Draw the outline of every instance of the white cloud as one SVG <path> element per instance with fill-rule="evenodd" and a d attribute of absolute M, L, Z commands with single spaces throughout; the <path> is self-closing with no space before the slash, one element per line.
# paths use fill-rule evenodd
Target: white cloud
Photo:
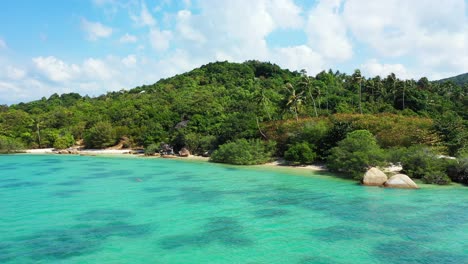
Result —
<path fill-rule="evenodd" d="M 135 67 L 137 62 L 137 59 L 135 55 L 128 55 L 128 56 L 122 59 L 121 62 L 121 63 L 127 67 Z"/>
<path fill-rule="evenodd" d="M 132 20 L 139 26 L 154 26 L 156 25 L 156 21 L 148 9 L 145 2 L 143 0 L 141 3 L 140 9 L 141 7 L 140 14 L 138 15 L 131 15 Z"/>
<path fill-rule="evenodd" d="M 202 44 L 206 41 L 206 37 L 197 30 L 193 28 L 192 24 L 193 24 L 191 11 L 187 10 L 182 10 L 177 13 L 177 23 L 176 28 L 177 26 L 178 35 L 182 38 Z"/>
<path fill-rule="evenodd" d="M 302 27 L 304 23 L 303 19 L 301 15 L 302 9 L 293 2 L 295 1 L 287 0 L 273 0 L 265 2 L 266 8 L 273 19 L 279 28 L 287 29 L 292 28 L 296 29 Z"/>
<path fill-rule="evenodd" d="M 52 56 L 46 57 L 37 57 L 32 59 L 33 62 L 38 71 L 44 75 L 48 79 L 52 81 L 59 82 L 68 81 L 73 79 L 80 73 L 80 69 L 78 65 L 74 64 L 68 64 Z"/>
<path fill-rule="evenodd" d="M 8 48 L 7 47 L 7 43 L 6 45 L 5 39 L 4 41 L 1 37 L 0 40 L 0 49 Z"/>
<path fill-rule="evenodd" d="M 106 38 L 112 35 L 113 29 L 102 24 L 98 22 L 91 22 L 83 18 L 81 21 L 81 26 L 87 35 L 87 38 L 92 41 L 94 41 L 100 38 Z"/>
<path fill-rule="evenodd" d="M 391 64 L 379 63 L 376 59 L 372 59 L 367 61 L 359 67 L 362 71 L 363 75 L 367 77 L 381 76 L 383 79 L 391 73 L 393 73 L 399 78 L 411 78 L 411 76 L 405 66 L 401 64 Z"/>
<path fill-rule="evenodd" d="M 299 46 L 291 47 L 279 48 L 275 50 L 274 61 L 279 64 L 283 67 L 287 68 L 293 71 L 298 70 L 304 69 L 310 74 L 314 74 L 319 72 L 323 70 L 324 64 L 323 59 L 321 55 L 315 52 L 309 47 L 305 45 L 301 45 Z"/>
<path fill-rule="evenodd" d="M 347 60 L 351 58 L 353 54 L 352 45 L 348 38 L 347 33 L 346 25 L 341 16 L 340 12 L 340 8 L 342 4 L 342 0 L 322 0 L 318 2 L 317 6 L 310 11 L 307 25 L 305 30 L 307 33 L 309 40 L 309 45 L 315 48 L 324 56 L 331 59 L 335 59 L 341 61 Z"/>
<path fill-rule="evenodd" d="M 22 69 L 17 68 L 13 66 L 7 66 L 6 71 L 6 77 L 10 79 L 17 80 L 24 78 L 26 75 L 26 71 Z"/>
<path fill-rule="evenodd" d="M 119 40 L 121 43 L 136 43 L 138 40 L 136 36 L 126 33 L 126 34 L 122 36 Z"/>
<path fill-rule="evenodd" d="M 156 28 L 152 28 L 154 29 L 151 29 L 149 34 L 149 38 L 151 45 L 155 50 L 159 52 L 164 51 L 168 49 L 170 45 L 170 41 L 172 38 L 172 33 L 169 31 L 163 30 L 165 31 L 160 31 L 160 30 Z"/>
<path fill-rule="evenodd" d="M 426 72 L 466 70 L 468 66 L 468 22 L 466 14 L 466 2 L 462 0 L 449 0 L 445 1 L 431 0 L 424 1 L 424 5 L 417 1 L 394 0 L 377 1 L 348 0 L 344 6 L 343 16 L 352 33 L 360 41 L 366 44 L 383 57 L 403 58 L 403 56 L 409 56 L 416 60 L 417 64 Z"/>
<path fill-rule="evenodd" d="M 87 76 L 89 79 L 102 80 L 106 80 L 111 79 L 114 75 L 111 68 L 107 64 L 107 63 L 102 60 L 93 58 L 89 58 L 84 61 L 82 68 L 84 72 Z"/>

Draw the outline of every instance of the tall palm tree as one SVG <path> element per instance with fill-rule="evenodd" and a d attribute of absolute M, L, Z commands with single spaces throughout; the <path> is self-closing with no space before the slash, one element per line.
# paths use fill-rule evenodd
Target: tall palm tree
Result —
<path fill-rule="evenodd" d="M 286 106 L 288 106 L 290 110 L 294 113 L 297 122 L 298 120 L 298 114 L 300 110 L 302 107 L 303 99 L 303 95 L 304 91 L 297 92 L 293 85 L 289 83 L 287 84 L 286 84 L 285 88 L 288 92 L 289 93 L 287 101 Z"/>
<path fill-rule="evenodd" d="M 320 88 L 317 86 L 313 85 L 313 84 L 310 79 L 307 75 L 307 73 L 304 69 L 300 72 L 302 73 L 302 77 L 300 82 L 299 83 L 299 84 L 302 89 L 302 91 L 307 91 L 313 103 L 314 110 L 316 118 L 317 116 L 318 118 L 318 114 L 315 99 L 312 93 L 314 92 L 315 93 L 320 94 Z"/>

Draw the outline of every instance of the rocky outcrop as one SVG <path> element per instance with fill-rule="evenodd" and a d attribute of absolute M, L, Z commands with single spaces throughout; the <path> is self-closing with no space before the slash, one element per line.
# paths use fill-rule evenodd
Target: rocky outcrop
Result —
<path fill-rule="evenodd" d="M 362 181 L 363 185 L 370 186 L 382 186 L 388 179 L 385 173 L 383 173 L 380 169 L 373 167 L 374 168 L 370 168 L 365 174 Z"/>
<path fill-rule="evenodd" d="M 190 151 L 186 148 L 182 148 L 179 152 L 179 156 L 182 157 L 189 157 L 190 155 Z"/>
<path fill-rule="evenodd" d="M 388 179 L 385 183 L 385 187 L 396 188 L 400 188 L 417 189 L 419 188 L 415 182 L 410 178 L 406 175 L 402 174 L 396 174 Z"/>

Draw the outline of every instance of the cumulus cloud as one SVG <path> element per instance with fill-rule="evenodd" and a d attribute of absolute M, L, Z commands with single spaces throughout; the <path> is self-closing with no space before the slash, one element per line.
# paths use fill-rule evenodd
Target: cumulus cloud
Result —
<path fill-rule="evenodd" d="M 308 36 L 310 45 L 315 48 L 324 56 L 331 59 L 342 60 L 346 60 L 351 58 L 353 53 L 351 42 L 349 40 L 347 34 L 347 27 L 340 13 L 340 9 L 342 4 L 341 0 L 322 0 L 318 2 L 317 6 L 310 11 L 306 28 L 305 30 Z"/>
<path fill-rule="evenodd" d="M 283 66 L 293 71 L 305 69 L 309 73 L 314 74 L 319 72 L 323 70 L 324 64 L 322 56 L 316 52 L 315 52 L 309 47 L 305 45 L 298 46 L 281 48 L 277 48 L 275 51 L 274 60 Z"/>
<path fill-rule="evenodd" d="M 52 81 L 59 82 L 68 81 L 74 79 L 80 72 L 80 67 L 75 64 L 68 64 L 61 60 L 53 56 L 44 57 L 40 56 L 42 57 L 37 57 L 32 59 L 33 62 L 38 71 L 44 75 L 48 79 Z"/>
<path fill-rule="evenodd" d="M 150 43 L 153 48 L 157 51 L 159 52 L 164 51 L 168 49 L 170 45 L 170 41 L 172 38 L 172 33 L 169 31 L 163 30 L 165 31 L 160 31 L 160 30 L 156 28 L 152 28 L 150 31 L 149 36 Z"/>
<path fill-rule="evenodd" d="M 6 77 L 9 79 L 17 80 L 22 79 L 26 76 L 26 71 L 22 69 L 14 67 L 15 66 L 7 66 L 6 71 Z"/>
<path fill-rule="evenodd" d="M 383 78 L 387 76 L 391 73 L 393 73 L 400 78 L 411 78 L 411 76 L 405 66 L 402 64 L 396 63 L 398 64 L 391 64 L 379 63 L 376 59 L 372 59 L 367 61 L 363 64 L 360 67 L 363 74 L 368 77 L 380 76 Z"/>
<path fill-rule="evenodd" d="M 136 36 L 135 36 L 127 33 L 124 35 L 119 39 L 120 43 L 136 43 L 138 39 Z"/>
<path fill-rule="evenodd" d="M 425 1 L 423 5 L 416 1 L 393 0 L 389 1 L 376 1 L 348 0 L 344 5 L 343 16 L 353 35 L 360 41 L 368 45 L 384 58 L 403 58 L 403 56 L 412 56 L 416 61 L 418 67 L 432 75 L 442 71 L 456 73 L 454 72 L 468 69 L 468 23 L 466 13 L 466 2 L 462 0 L 451 0 L 443 1 L 431 0 Z"/>
<path fill-rule="evenodd" d="M 154 26 L 156 25 L 156 21 L 148 9 L 145 2 L 143 0 L 141 3 L 140 10 L 140 14 L 138 15 L 131 15 L 131 19 L 139 26 Z"/>
<path fill-rule="evenodd" d="M 83 18 L 81 21 L 81 26 L 83 30 L 87 35 L 88 40 L 94 41 L 100 38 L 106 38 L 111 36 L 113 31 L 113 29 L 104 25 L 99 22 L 91 22 Z"/>

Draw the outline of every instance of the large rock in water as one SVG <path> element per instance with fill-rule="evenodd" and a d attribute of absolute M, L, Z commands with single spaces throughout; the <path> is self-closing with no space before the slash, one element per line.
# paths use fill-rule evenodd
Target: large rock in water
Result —
<path fill-rule="evenodd" d="M 365 174 L 362 182 L 364 185 L 371 186 L 382 186 L 388 179 L 385 173 L 384 173 L 380 170 L 378 168 L 372 167 L 374 168 L 370 168 Z"/>
<path fill-rule="evenodd" d="M 384 185 L 386 186 L 384 187 L 399 188 L 404 188 L 417 189 L 419 188 L 415 182 L 410 178 L 406 175 L 402 174 L 396 174 L 386 181 Z"/>

